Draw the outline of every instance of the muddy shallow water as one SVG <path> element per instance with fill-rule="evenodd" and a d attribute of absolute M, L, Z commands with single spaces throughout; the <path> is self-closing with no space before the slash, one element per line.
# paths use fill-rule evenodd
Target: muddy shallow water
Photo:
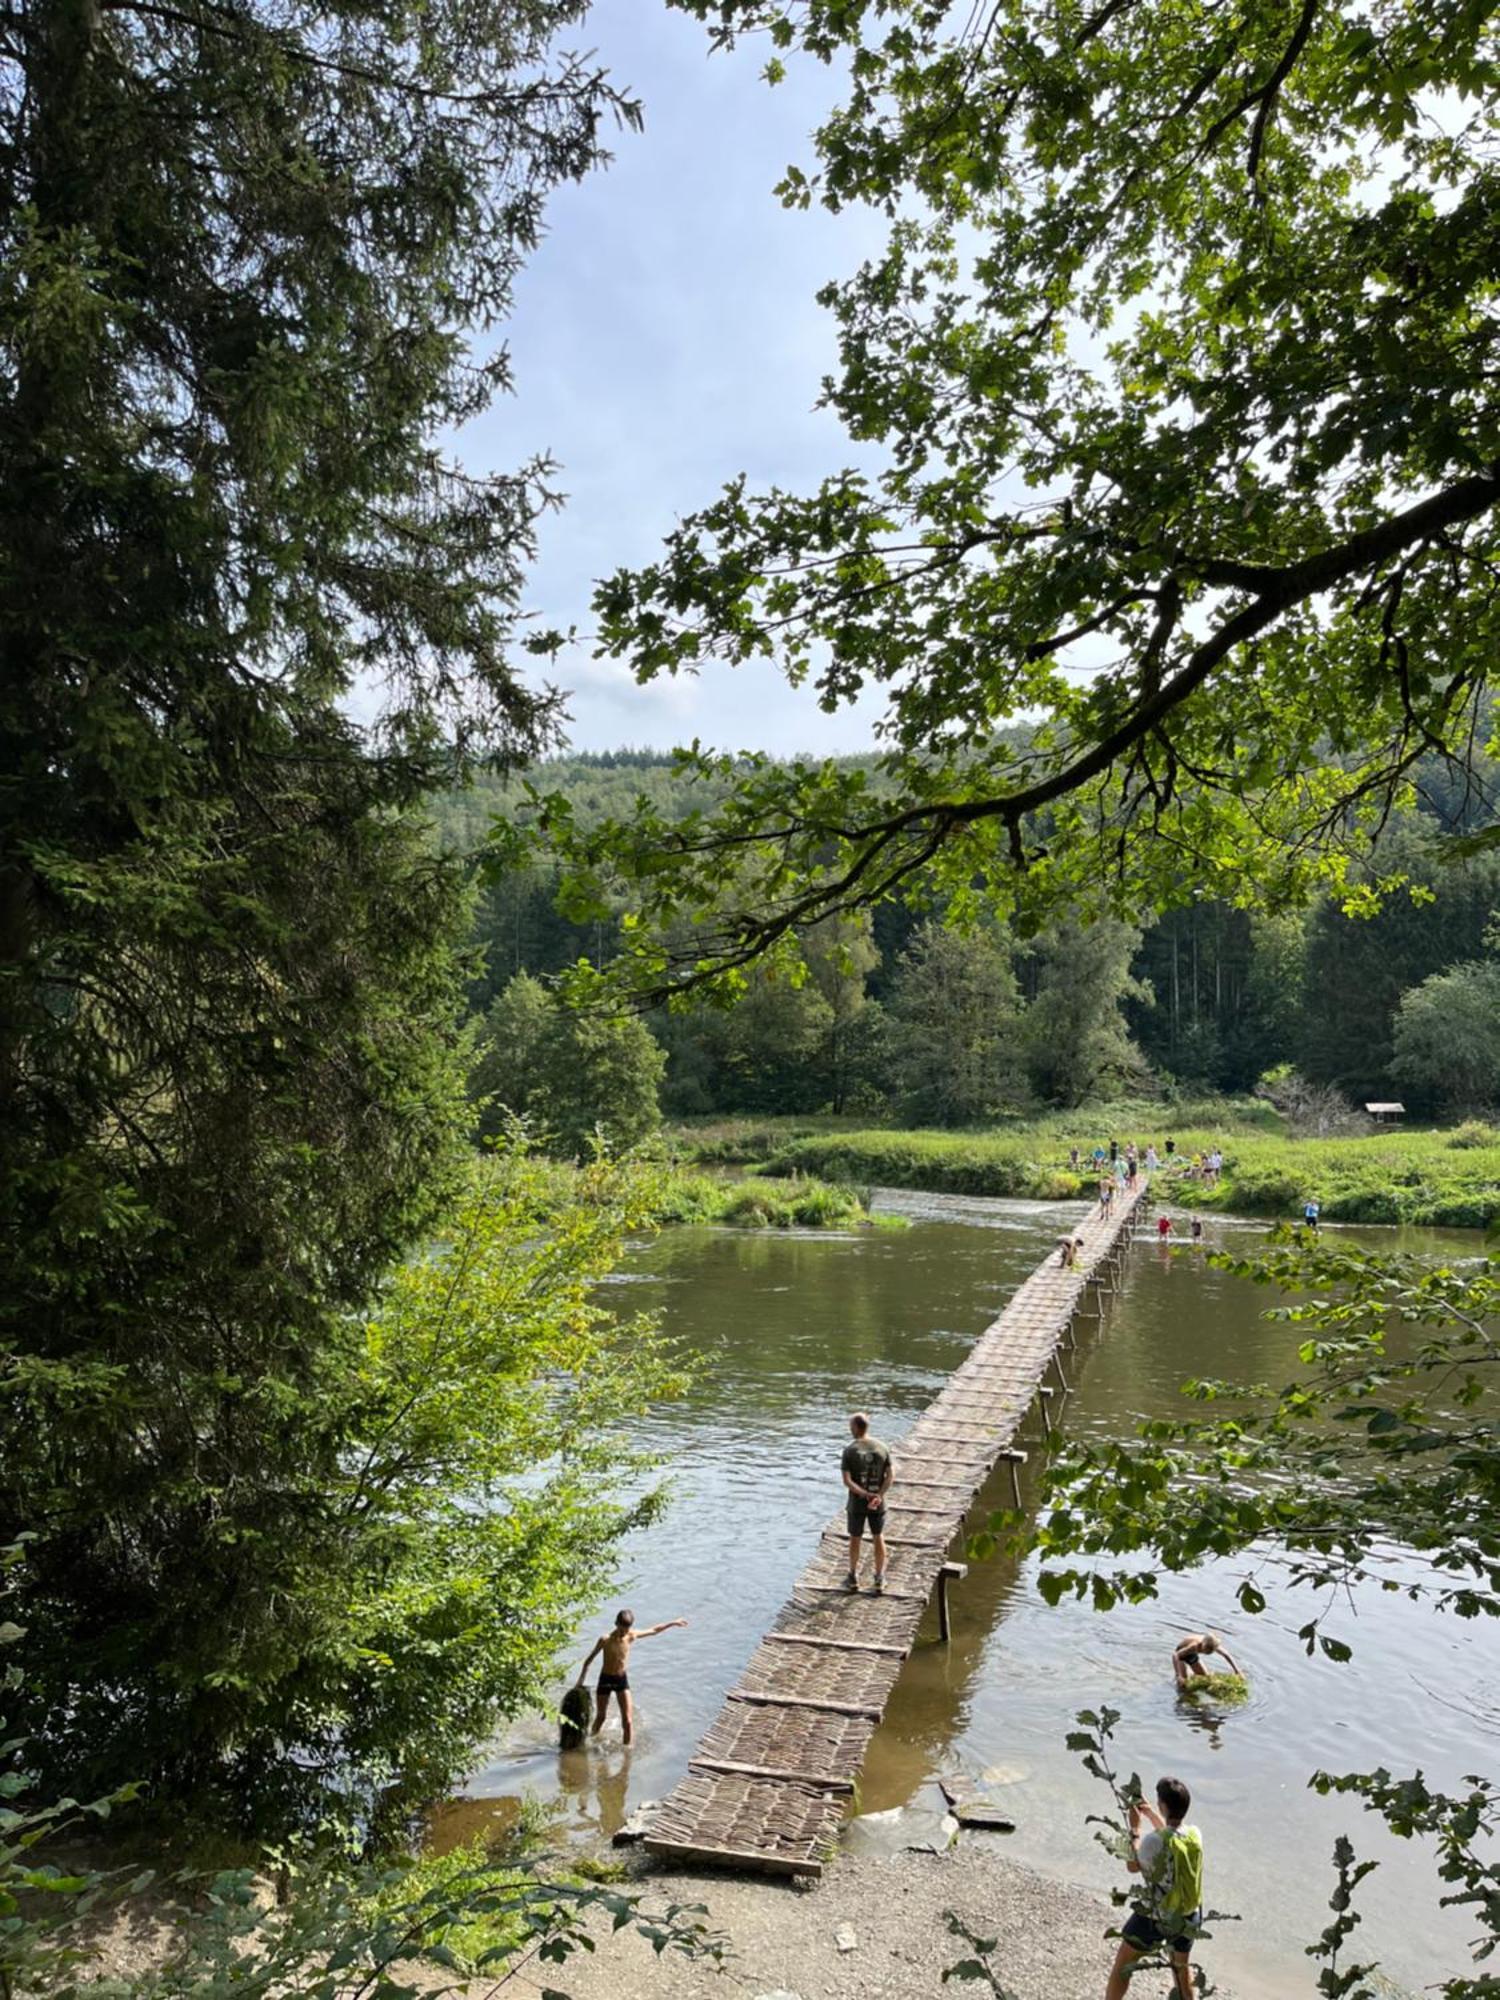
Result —
<path fill-rule="evenodd" d="M 938 1645 L 931 1613 L 873 1743 L 859 1793 L 862 1812 L 937 1801 L 936 1777 L 962 1770 L 1013 1805 L 1017 1828 L 1005 1851 L 1056 1876 L 1105 1887 L 1116 1872 L 1082 1821 L 1109 1802 L 1062 1744 L 1077 1708 L 1107 1703 L 1123 1713 L 1117 1739 L 1125 1767 L 1185 1777 L 1208 1850 L 1210 1903 L 1240 1913 L 1207 1950 L 1231 1984 L 1237 1970 L 1278 1993 L 1310 1993 L 1315 1975 L 1301 1949 L 1326 1923 L 1333 1837 L 1344 1829 L 1381 1867 L 1365 1886 L 1360 1950 L 1413 1990 L 1465 1967 L 1467 1924 L 1439 1910 L 1430 1855 L 1382 1836 L 1348 1801 L 1318 1799 L 1305 1784 L 1313 1769 L 1423 1768 L 1432 1781 L 1500 1768 L 1500 1631 L 1447 1619 L 1396 1594 L 1369 1593 L 1337 1628 L 1356 1648 L 1350 1665 L 1308 1661 L 1295 1634 L 1312 1607 L 1262 1577 L 1270 1608 L 1251 1620 L 1234 1603 L 1241 1561 L 1163 1579 L 1159 1601 L 1102 1615 L 1081 1606 L 1046 1607 L 1027 1572 L 998 1560 L 976 1566 L 953 1594 L 953 1644 Z M 670 1463 L 675 1499 L 664 1519 L 631 1542 L 620 1598 L 645 1625 L 680 1614 L 691 1624 L 636 1647 L 637 1741 L 627 1753 L 613 1718 L 596 1748 L 562 1757 L 543 1718 L 513 1728 L 437 1827 L 444 1844 L 505 1818 L 523 1794 L 559 1804 L 565 1826 L 581 1836 L 613 1832 L 631 1806 L 669 1790 L 840 1499 L 837 1465 L 849 1409 L 864 1407 L 887 1440 L 905 1429 L 1074 1211 L 1053 1205 L 890 1193 L 882 1203 L 913 1218 L 909 1229 L 853 1237 L 676 1229 L 636 1253 L 619 1279 L 633 1306 L 656 1304 L 697 1363 L 693 1393 L 655 1422 L 649 1441 Z M 1296 1335 L 1263 1319 L 1270 1295 L 1208 1267 L 1203 1257 L 1139 1242 L 1103 1330 L 1075 1356 L 1066 1422 L 1074 1430 L 1122 1436 L 1138 1417 L 1181 1409 L 1179 1385 L 1193 1373 L 1279 1380 Z M 1247 1704 L 1219 1715 L 1176 1700 L 1167 1659 L 1176 1635 L 1206 1624 L 1223 1630 L 1252 1683 Z M 1479 1238 L 1410 1231 L 1399 1241 L 1446 1255 L 1477 1255 Z M 1212 1219 L 1209 1246 L 1248 1247 L 1257 1226 Z M 1391 1244 L 1395 1231 L 1353 1230 L 1360 1240 Z M 581 1633 L 575 1668 L 608 1614 Z"/>

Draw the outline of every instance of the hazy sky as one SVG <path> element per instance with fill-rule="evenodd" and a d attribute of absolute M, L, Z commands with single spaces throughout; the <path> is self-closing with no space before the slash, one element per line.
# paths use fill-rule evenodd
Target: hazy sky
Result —
<path fill-rule="evenodd" d="M 549 235 L 522 278 L 509 334 L 517 391 L 462 435 L 462 456 L 474 470 L 502 469 L 543 448 L 560 460 L 568 507 L 548 521 L 528 600 L 547 623 L 588 629 L 591 580 L 622 565 L 651 560 L 675 520 L 707 503 L 736 472 L 801 490 L 857 456 L 835 419 L 812 409 L 835 354 L 832 321 L 813 298 L 822 283 L 855 267 L 881 240 L 873 218 L 784 211 L 771 191 L 786 164 L 810 159 L 807 134 L 834 96 L 836 77 L 802 61 L 776 90 L 760 81 L 763 45 L 710 57 L 705 29 L 653 0 L 601 0 L 580 39 L 645 103 L 645 134 L 619 133 L 612 167 L 558 193 L 549 207 Z M 572 744 L 587 749 L 702 741 L 716 748 L 830 752 L 868 748 L 875 704 L 830 717 L 765 664 L 733 670 L 710 663 L 702 675 L 638 687 L 620 664 L 594 661 L 584 645 L 563 660 L 555 678 L 571 692 Z"/>

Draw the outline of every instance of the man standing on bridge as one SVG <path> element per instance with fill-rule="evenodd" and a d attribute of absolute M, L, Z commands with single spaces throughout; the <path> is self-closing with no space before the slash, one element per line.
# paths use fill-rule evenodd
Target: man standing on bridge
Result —
<path fill-rule="evenodd" d="M 847 1521 L 849 1537 L 849 1570 L 843 1586 L 848 1592 L 857 1590 L 862 1538 L 867 1524 L 872 1538 L 875 1564 L 873 1587 L 875 1594 L 883 1592 L 886 1563 L 884 1536 L 886 1495 L 891 1484 L 893 1471 L 890 1452 L 883 1443 L 869 1434 L 869 1417 L 860 1411 L 849 1418 L 851 1441 L 844 1449 L 841 1468 L 847 1495 Z"/>

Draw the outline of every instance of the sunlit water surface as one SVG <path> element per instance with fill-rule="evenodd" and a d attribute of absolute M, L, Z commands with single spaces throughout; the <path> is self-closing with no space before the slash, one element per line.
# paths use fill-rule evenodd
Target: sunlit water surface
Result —
<path fill-rule="evenodd" d="M 953 1643 L 938 1644 L 931 1612 L 871 1748 L 860 1790 L 860 1810 L 939 1802 L 937 1776 L 965 1772 L 1013 1806 L 1017 1829 L 1002 1851 L 1056 1876 L 1105 1888 L 1117 1873 L 1083 1821 L 1109 1801 L 1062 1742 L 1079 1707 L 1107 1704 L 1123 1713 L 1117 1739 L 1125 1767 L 1186 1778 L 1209 1852 L 1209 1902 L 1241 1914 L 1205 1951 L 1228 1984 L 1267 1995 L 1310 1993 L 1315 1975 L 1301 1949 L 1326 1923 L 1332 1841 L 1341 1830 L 1381 1866 L 1364 1888 L 1361 1948 L 1413 1991 L 1466 1966 L 1469 1923 L 1439 1910 L 1431 1854 L 1387 1837 L 1348 1800 L 1321 1799 L 1306 1788 L 1314 1769 L 1422 1768 L 1432 1782 L 1500 1768 L 1500 1632 L 1446 1618 L 1401 1596 L 1369 1591 L 1335 1628 L 1356 1647 L 1350 1665 L 1308 1660 L 1296 1635 L 1312 1606 L 1264 1577 L 1269 1610 L 1247 1619 L 1234 1600 L 1243 1562 L 1217 1562 L 1162 1582 L 1158 1601 L 1101 1615 L 1076 1604 L 1047 1608 L 1029 1572 L 997 1560 L 975 1566 L 954 1593 Z M 689 1399 L 659 1415 L 646 1441 L 670 1464 L 675 1500 L 662 1521 L 633 1538 L 620 1597 L 644 1624 L 685 1615 L 690 1627 L 639 1644 L 632 1662 L 638 1737 L 627 1753 L 613 1718 L 596 1748 L 560 1756 L 552 1726 L 541 1717 L 511 1729 L 438 1828 L 445 1843 L 493 1823 L 526 1794 L 561 1805 L 564 1824 L 578 1835 L 610 1834 L 634 1805 L 670 1790 L 841 1497 L 837 1465 L 849 1409 L 869 1408 L 878 1434 L 898 1438 L 1057 1235 L 1065 1207 L 890 1193 L 880 1203 L 912 1218 L 909 1229 L 849 1236 L 676 1229 L 636 1252 L 620 1278 L 633 1306 L 658 1305 L 698 1371 Z M 1068 1428 L 1102 1437 L 1125 1435 L 1138 1418 L 1184 1410 L 1179 1386 L 1193 1374 L 1276 1380 L 1285 1377 L 1296 1335 L 1263 1319 L 1269 1295 L 1207 1266 L 1204 1256 L 1140 1241 L 1100 1338 L 1088 1333 L 1073 1361 Z M 1248 1705 L 1218 1717 L 1176 1700 L 1167 1657 L 1176 1635 L 1208 1624 L 1222 1630 L 1253 1684 Z M 1478 1254 L 1474 1236 L 1368 1230 L 1342 1234 L 1454 1257 Z M 1255 1225 L 1210 1220 L 1209 1247 L 1249 1248 Z M 577 1662 L 609 1616 L 579 1632 Z"/>

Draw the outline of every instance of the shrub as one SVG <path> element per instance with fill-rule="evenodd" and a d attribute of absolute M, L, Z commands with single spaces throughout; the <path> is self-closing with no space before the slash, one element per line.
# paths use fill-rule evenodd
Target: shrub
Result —
<path fill-rule="evenodd" d="M 1458 1126 L 1447 1138 L 1447 1143 L 1450 1148 L 1461 1150 L 1500 1147 L 1500 1132 L 1495 1127 L 1480 1120 L 1470 1119 Z"/>
<path fill-rule="evenodd" d="M 732 1183 L 706 1174 L 679 1172 L 665 1176 L 656 1219 L 664 1223 L 753 1227 L 853 1227 L 870 1221 L 865 1204 L 857 1190 L 799 1178 L 788 1189 L 778 1180 L 747 1179 Z"/>

